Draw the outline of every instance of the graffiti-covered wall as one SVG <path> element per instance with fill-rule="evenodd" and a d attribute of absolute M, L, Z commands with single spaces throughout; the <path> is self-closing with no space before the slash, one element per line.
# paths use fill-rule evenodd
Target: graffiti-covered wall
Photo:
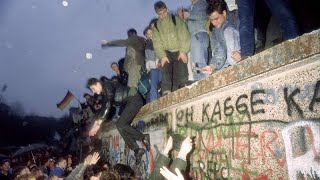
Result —
<path fill-rule="evenodd" d="M 191 86 L 179 90 L 143 107 L 132 124 L 140 130 L 151 134 L 152 150 L 144 155 L 144 160 L 139 170 L 141 177 L 146 178 L 154 166 L 156 155 L 162 150 L 170 131 L 183 136 L 195 136 L 195 149 L 190 157 L 191 175 L 196 179 L 303 179 L 307 178 L 320 179 L 320 41 L 320 33 L 317 31 L 278 45 L 222 71 L 215 73 L 211 76 Z M 110 161 L 132 164 L 133 152 L 129 152 L 115 127 L 105 132 L 103 138 L 106 142 Z"/>

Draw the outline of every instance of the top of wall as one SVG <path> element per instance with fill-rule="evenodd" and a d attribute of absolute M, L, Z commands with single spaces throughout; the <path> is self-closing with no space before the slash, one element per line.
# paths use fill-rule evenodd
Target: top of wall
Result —
<path fill-rule="evenodd" d="M 153 102 L 149 103 L 142 107 L 135 119 L 137 119 L 145 115 L 179 103 L 187 101 L 207 93 L 245 80 L 252 77 L 265 73 L 290 64 L 301 61 L 306 58 L 320 53 L 320 30 L 317 30 L 301 36 L 295 39 L 286 41 L 251 57 L 240 62 L 232 66 L 212 74 L 212 75 L 189 86 L 178 90 L 168 95 L 164 96 Z"/>

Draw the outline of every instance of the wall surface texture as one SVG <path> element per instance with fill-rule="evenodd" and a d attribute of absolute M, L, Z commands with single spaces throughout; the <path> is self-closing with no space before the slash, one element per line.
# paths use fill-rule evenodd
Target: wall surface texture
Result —
<path fill-rule="evenodd" d="M 147 178 L 154 165 L 156 156 L 163 148 L 170 133 L 195 137 L 195 149 L 190 157 L 190 174 L 196 179 L 287 179 L 320 178 L 320 31 L 316 31 L 283 43 L 262 52 L 233 66 L 218 72 L 209 77 L 190 86 L 179 90 L 143 107 L 132 124 L 145 133 L 150 133 L 152 146 L 151 151 L 145 153 L 142 164 L 137 169 L 142 178 Z M 133 152 L 128 150 L 113 123 L 102 133 L 105 154 L 114 163 L 124 163 L 133 166 L 135 161 Z"/>

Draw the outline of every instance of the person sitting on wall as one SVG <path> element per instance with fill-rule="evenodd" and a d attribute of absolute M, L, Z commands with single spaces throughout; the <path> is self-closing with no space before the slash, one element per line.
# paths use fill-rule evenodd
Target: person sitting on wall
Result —
<path fill-rule="evenodd" d="M 116 122 L 116 126 L 120 134 L 129 148 L 135 152 L 136 164 L 140 164 L 141 159 L 145 151 L 137 145 L 136 140 L 141 141 L 146 147 L 147 151 L 151 150 L 150 149 L 150 138 L 149 134 L 143 134 L 129 124 L 133 121 L 135 116 L 143 105 L 143 99 L 137 91 L 134 95 L 128 95 L 129 87 L 123 85 L 119 83 L 115 83 L 112 88 L 108 87 L 109 86 L 107 82 L 102 82 L 95 78 L 89 78 L 87 85 L 94 94 L 102 95 L 103 99 L 102 107 L 97 117 L 97 118 L 89 132 L 89 136 L 94 136 L 100 128 L 101 124 L 106 118 L 110 111 L 112 105 L 121 106 L 123 110 L 119 118 Z"/>

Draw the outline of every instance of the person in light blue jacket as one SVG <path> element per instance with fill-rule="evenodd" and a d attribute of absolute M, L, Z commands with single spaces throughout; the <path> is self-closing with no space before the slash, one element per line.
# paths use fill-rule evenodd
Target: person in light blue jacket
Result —
<path fill-rule="evenodd" d="M 209 63 L 209 66 L 203 68 L 203 72 L 210 74 L 214 71 L 218 71 L 234 64 L 241 60 L 240 49 L 239 31 L 236 28 L 233 23 L 229 20 L 227 12 L 228 12 L 226 2 L 223 0 L 215 0 L 208 4 L 207 13 L 209 16 L 209 20 L 211 24 L 212 28 L 212 37 L 211 41 L 212 53 L 212 58 Z"/>

